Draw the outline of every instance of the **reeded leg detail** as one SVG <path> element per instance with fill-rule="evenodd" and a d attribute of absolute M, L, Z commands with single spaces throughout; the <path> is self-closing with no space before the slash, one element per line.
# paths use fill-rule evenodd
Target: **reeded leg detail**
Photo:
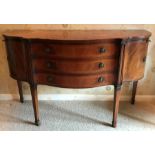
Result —
<path fill-rule="evenodd" d="M 22 86 L 22 82 L 18 80 L 17 81 L 18 89 L 20 98 L 20 102 L 23 103 L 24 103 L 24 100 Z"/>
<path fill-rule="evenodd" d="M 114 87 L 114 100 L 113 113 L 113 117 L 112 126 L 115 128 L 117 125 L 117 118 L 119 106 L 120 97 L 121 91 L 121 85 L 117 85 L 115 86 Z"/>
<path fill-rule="evenodd" d="M 132 87 L 133 91 L 132 89 L 132 95 L 131 104 L 133 104 L 134 106 L 135 102 L 135 98 L 137 87 L 138 81 L 134 81 L 133 84 L 133 89 Z"/>
<path fill-rule="evenodd" d="M 32 97 L 32 100 L 34 112 L 35 119 L 35 123 L 38 127 L 40 125 L 39 116 L 38 102 L 37 88 L 37 85 L 35 84 L 30 84 L 30 88 Z"/>

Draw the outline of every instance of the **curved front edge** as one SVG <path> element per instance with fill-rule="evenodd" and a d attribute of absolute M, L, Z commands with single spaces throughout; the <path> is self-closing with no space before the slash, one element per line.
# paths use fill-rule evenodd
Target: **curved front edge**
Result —
<path fill-rule="evenodd" d="M 125 81 L 136 81 L 142 78 L 143 78 L 144 74 L 145 64 L 147 53 L 148 47 L 148 43 L 149 39 L 147 38 L 142 38 L 144 39 L 139 38 L 137 39 L 129 39 L 125 42 L 124 47 L 124 55 L 122 73 L 122 80 Z"/>

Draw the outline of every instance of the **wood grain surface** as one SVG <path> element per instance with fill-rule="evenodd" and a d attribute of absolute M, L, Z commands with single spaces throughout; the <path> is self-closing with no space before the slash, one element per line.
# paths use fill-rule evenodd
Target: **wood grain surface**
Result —
<path fill-rule="evenodd" d="M 33 31 L 27 30 L 21 30 L 19 31 L 7 31 L 3 34 L 6 36 L 15 37 L 17 37 L 29 39 L 41 39 L 60 40 L 92 40 L 111 39 L 119 39 L 131 37 L 134 38 L 135 37 L 141 38 L 150 37 L 151 33 L 149 31 L 143 30 L 84 30 L 86 31 L 80 30 L 42 30 L 31 30 Z"/>
<path fill-rule="evenodd" d="M 153 58 L 155 57 L 154 46 L 155 48 L 155 25 L 151 24 L 0 24 L 0 35 L 1 33 L 0 42 L 0 49 L 1 53 L 0 62 L 1 67 L 0 68 L 0 85 L 1 83 L 0 92 L 2 94 L 18 94 L 18 90 L 17 88 L 16 81 L 12 80 L 9 75 L 8 65 L 7 60 L 5 45 L 3 41 L 4 39 L 2 36 L 2 34 L 9 30 L 10 31 L 22 30 L 26 31 L 39 30 L 63 30 L 67 31 L 72 30 L 105 30 L 109 29 L 122 30 L 134 30 L 139 29 L 144 30 L 144 29 L 149 31 L 153 33 L 150 39 L 151 41 L 149 44 L 147 59 L 146 58 L 145 74 L 144 79 L 139 82 L 138 87 L 137 94 L 140 95 L 154 95 L 155 91 L 155 87 L 151 84 L 155 82 L 154 74 L 155 72 L 155 62 Z M 39 94 L 63 94 L 64 92 L 67 94 L 77 94 L 75 93 L 84 94 L 97 94 L 102 95 L 103 93 L 106 94 L 113 94 L 113 87 L 111 86 L 103 87 L 99 88 L 79 90 L 73 89 L 62 89 L 43 86 L 40 86 L 38 90 Z M 127 95 L 131 95 L 131 88 L 130 83 L 125 83 L 122 89 L 122 94 Z M 29 94 L 30 92 L 29 86 L 27 83 L 23 83 L 23 90 L 25 94 Z"/>

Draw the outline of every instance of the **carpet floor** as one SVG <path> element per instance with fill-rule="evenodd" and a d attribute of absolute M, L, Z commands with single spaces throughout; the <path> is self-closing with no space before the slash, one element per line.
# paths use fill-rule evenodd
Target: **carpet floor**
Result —
<path fill-rule="evenodd" d="M 0 101 L 0 130 L 3 131 L 119 131 L 134 131 L 155 130 L 155 104 L 152 102 L 137 102 L 134 106 L 127 102 L 121 102 L 119 111 L 117 128 L 111 128 L 112 114 L 113 102 L 93 101 L 40 101 L 39 103 L 41 124 L 39 127 L 33 124 L 34 118 L 32 105 L 32 101 L 25 101 L 24 105 L 16 101 Z"/>

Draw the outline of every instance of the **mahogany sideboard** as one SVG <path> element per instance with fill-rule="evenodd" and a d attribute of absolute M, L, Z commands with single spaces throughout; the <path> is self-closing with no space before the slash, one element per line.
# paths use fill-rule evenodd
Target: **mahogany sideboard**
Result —
<path fill-rule="evenodd" d="M 6 46 L 7 56 L 10 72 L 10 76 L 16 80 L 18 85 L 20 97 L 20 101 L 23 102 L 22 81 L 26 81 L 30 84 L 35 120 L 35 124 L 39 126 L 39 113 L 37 93 L 37 85 L 40 84 L 65 88 L 89 88 L 110 85 L 114 85 L 114 94 L 113 117 L 112 126 L 116 128 L 122 82 L 129 81 L 133 82 L 133 89 L 131 103 L 134 105 L 137 83 L 144 75 L 145 62 L 146 58 L 149 38 L 152 34 L 150 32 L 143 30 L 40 30 L 30 31 L 18 30 L 16 31 L 8 31 L 3 34 Z"/>

